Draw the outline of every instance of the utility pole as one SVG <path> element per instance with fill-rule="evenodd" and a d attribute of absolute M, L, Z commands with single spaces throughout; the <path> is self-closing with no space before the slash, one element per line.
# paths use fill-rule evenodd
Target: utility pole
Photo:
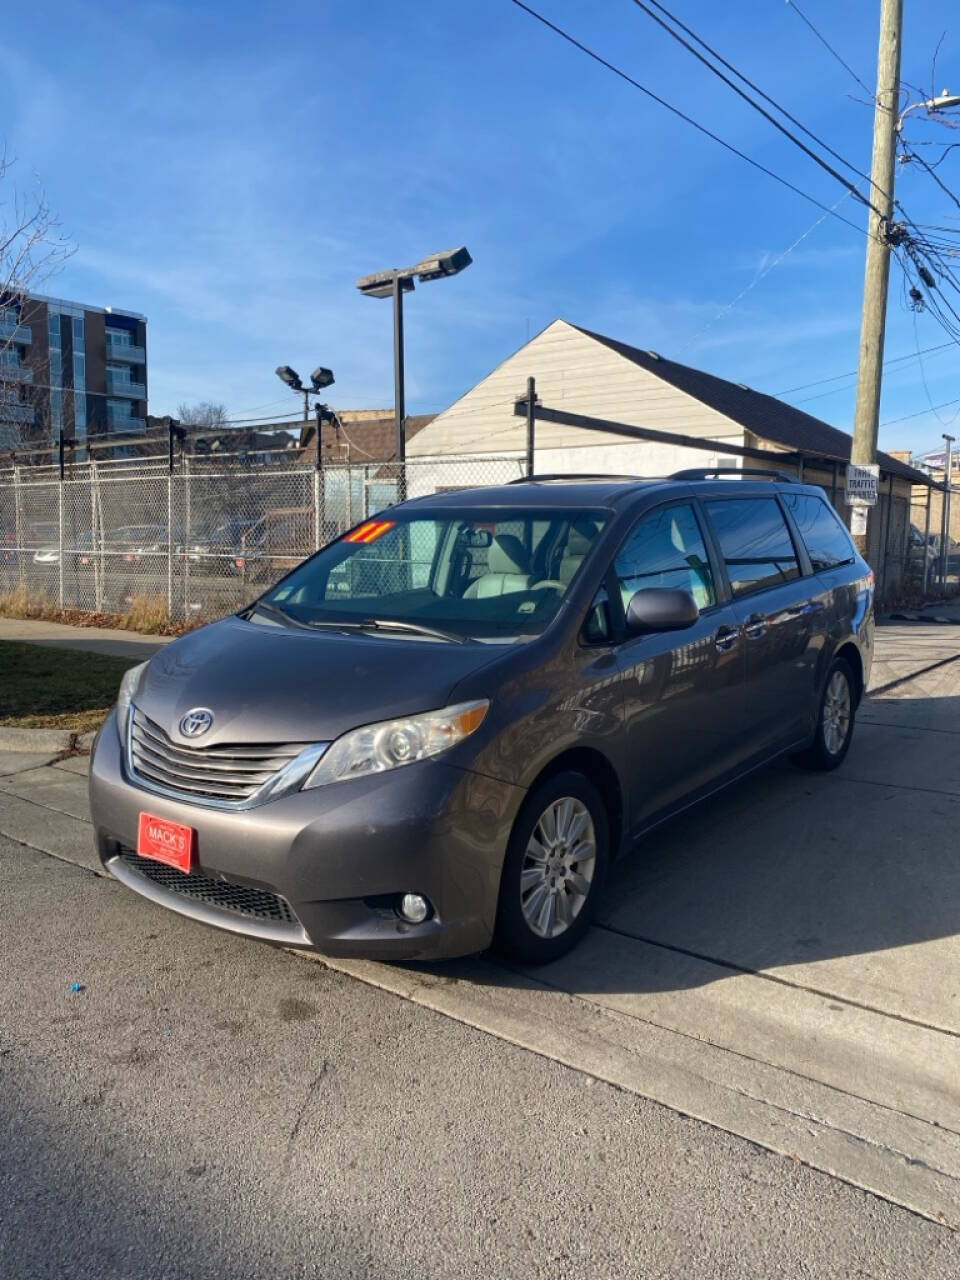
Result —
<path fill-rule="evenodd" d="M 871 180 L 868 198 L 871 204 L 862 315 L 857 394 L 851 461 L 863 465 L 875 465 L 876 458 L 890 260 L 889 234 L 894 210 L 893 201 L 899 96 L 903 0 L 881 0 L 881 12 Z M 862 554 L 868 547 L 868 532 L 864 529 L 853 535 Z"/>

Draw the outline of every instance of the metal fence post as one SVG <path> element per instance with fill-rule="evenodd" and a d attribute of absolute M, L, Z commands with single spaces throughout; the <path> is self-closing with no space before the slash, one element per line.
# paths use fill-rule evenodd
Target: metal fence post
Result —
<path fill-rule="evenodd" d="M 18 582 L 22 585 L 24 581 L 24 522 L 22 480 L 19 466 L 14 465 L 14 492 L 15 526 L 17 569 Z"/>
<path fill-rule="evenodd" d="M 322 534 L 324 521 L 325 491 L 325 478 L 323 472 L 322 439 L 322 430 L 323 416 L 320 405 L 316 405 L 316 412 L 317 423 L 316 428 L 316 451 L 313 478 L 314 532 L 314 542 L 315 550 L 319 550 L 322 545 Z"/>
<path fill-rule="evenodd" d="M 889 477 L 889 486 L 886 505 L 887 508 L 882 550 L 882 567 L 881 580 L 883 584 L 883 592 L 885 596 L 888 589 L 889 541 L 893 511 L 893 473 Z"/>
<path fill-rule="evenodd" d="M 104 543 L 102 513 L 100 498 L 98 469 L 95 459 L 90 457 L 90 489 L 92 538 L 94 551 L 95 607 L 97 612 L 102 612 L 104 604 Z"/>
<path fill-rule="evenodd" d="M 928 588 L 929 564 L 929 540 L 931 516 L 932 490 L 932 485 L 928 479 L 923 546 L 922 593 L 925 598 Z"/>
<path fill-rule="evenodd" d="M 184 506 L 183 539 L 184 544 L 183 577 L 183 618 L 187 618 L 189 611 L 190 548 L 192 541 L 192 517 L 190 455 L 184 455 L 182 459 L 183 465 Z"/>
<path fill-rule="evenodd" d="M 61 426 L 58 437 L 58 458 L 59 464 L 58 487 L 58 604 L 60 609 L 64 609 L 65 597 L 65 572 L 64 517 L 64 481 L 65 477 L 64 454 L 64 441 L 63 430 Z"/>
<path fill-rule="evenodd" d="M 535 378 L 531 376 L 527 380 L 527 405 L 526 458 L 527 475 L 531 476 L 534 472 L 535 444 L 535 417 L 536 387 Z"/>

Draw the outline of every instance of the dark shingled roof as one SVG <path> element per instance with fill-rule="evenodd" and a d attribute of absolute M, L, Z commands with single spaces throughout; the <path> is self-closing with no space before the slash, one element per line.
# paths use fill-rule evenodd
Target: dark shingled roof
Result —
<path fill-rule="evenodd" d="M 809 455 L 846 462 L 850 459 L 852 440 L 850 435 L 774 397 L 637 348 L 577 326 L 572 326 L 652 374 L 734 421 L 760 439 Z M 877 451 L 878 462 L 884 471 L 911 482 L 926 485 L 930 480 L 925 474 L 885 453 Z"/>

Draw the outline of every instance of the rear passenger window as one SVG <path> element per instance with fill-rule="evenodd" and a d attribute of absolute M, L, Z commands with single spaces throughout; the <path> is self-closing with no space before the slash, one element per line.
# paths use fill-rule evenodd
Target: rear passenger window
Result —
<path fill-rule="evenodd" d="M 778 504 L 772 497 L 706 501 L 705 505 L 717 535 L 734 596 L 778 585 L 799 577 L 800 570 L 796 552 L 787 526 Z"/>
<path fill-rule="evenodd" d="M 784 493 L 783 497 L 785 504 L 793 519 L 810 556 L 814 571 L 822 571 L 853 562 L 855 554 L 854 546 L 846 529 L 836 514 L 823 499 L 812 495 Z"/>
<path fill-rule="evenodd" d="M 616 558 L 614 567 L 620 588 L 624 611 L 635 592 L 650 587 L 663 587 L 687 590 L 692 594 L 699 608 L 704 609 L 716 603 L 716 592 L 706 550 L 695 514 L 689 505 L 676 505 L 655 510 L 639 520 Z"/>

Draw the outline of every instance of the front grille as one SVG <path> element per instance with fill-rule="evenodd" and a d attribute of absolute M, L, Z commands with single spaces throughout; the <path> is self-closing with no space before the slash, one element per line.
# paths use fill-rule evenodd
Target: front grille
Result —
<path fill-rule="evenodd" d="M 205 800 L 242 804 L 303 750 L 303 744 L 272 744 L 205 747 L 182 746 L 174 743 L 163 729 L 138 709 L 133 708 L 131 735 L 132 768 L 142 780 L 201 803 Z"/>
<path fill-rule="evenodd" d="M 131 849 L 121 846 L 118 853 L 125 864 L 156 885 L 180 896 L 202 902 L 240 916 L 266 921 L 296 924 L 297 920 L 285 899 L 269 891 L 220 881 L 193 874 L 186 874 L 172 867 L 140 857 Z"/>

